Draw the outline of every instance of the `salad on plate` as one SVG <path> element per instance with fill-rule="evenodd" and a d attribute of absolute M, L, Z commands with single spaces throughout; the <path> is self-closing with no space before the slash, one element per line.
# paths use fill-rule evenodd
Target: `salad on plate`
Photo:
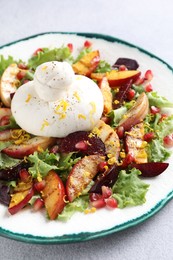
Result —
<path fill-rule="evenodd" d="M 0 158 L 0 202 L 7 206 L 8 215 L 16 214 L 24 208 L 36 212 L 42 210 L 48 219 L 66 221 L 76 212 L 92 213 L 103 208 L 110 210 L 140 205 L 146 203 L 146 194 L 150 187 L 144 178 L 149 177 L 154 178 L 165 171 L 169 165 L 166 161 L 170 156 L 173 143 L 173 116 L 170 112 L 173 104 L 155 90 L 152 81 L 154 75 L 150 68 L 146 71 L 141 71 L 137 60 L 124 57 L 119 57 L 112 65 L 100 58 L 100 49 L 92 49 L 92 39 L 83 42 L 80 52 L 77 56 L 73 55 L 75 47 L 72 43 L 55 48 L 49 48 L 39 47 L 27 61 L 17 60 L 10 56 L 6 58 L 0 54 Z"/>

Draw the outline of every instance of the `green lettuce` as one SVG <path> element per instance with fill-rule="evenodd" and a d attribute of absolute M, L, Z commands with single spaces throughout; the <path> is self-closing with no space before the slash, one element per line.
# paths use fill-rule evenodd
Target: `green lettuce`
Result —
<path fill-rule="evenodd" d="M 157 92 L 148 92 L 147 95 L 149 102 L 150 106 L 155 106 L 160 108 L 167 107 L 173 107 L 173 103 L 167 100 L 166 98 L 159 95 L 158 94 Z"/>
<path fill-rule="evenodd" d="M 149 115 L 146 117 L 145 122 L 145 128 L 146 132 L 150 132 L 152 129 L 153 133 L 154 131 L 155 137 L 150 143 L 149 141 L 147 148 L 148 158 L 150 162 L 162 162 L 169 158 L 171 154 L 171 151 L 164 147 L 164 143 L 163 141 L 164 137 L 172 133 L 173 133 L 173 115 L 170 116 L 161 121 L 160 120 L 161 117 L 160 114 L 156 114 L 156 115 L 152 117 Z"/>
<path fill-rule="evenodd" d="M 127 111 L 127 108 L 125 106 L 121 106 L 121 107 L 111 111 L 109 114 L 109 118 L 110 116 L 112 123 L 110 124 L 114 127 L 118 126 L 119 123 L 123 116 Z"/>
<path fill-rule="evenodd" d="M 163 142 L 161 139 L 153 139 L 149 144 L 147 148 L 148 156 L 149 163 L 150 162 L 162 162 L 166 160 L 170 157 L 171 153 L 169 150 L 164 147 Z"/>
<path fill-rule="evenodd" d="M 33 69 L 35 70 L 37 66 L 41 65 L 43 63 L 51 61 L 67 61 L 71 63 L 73 62 L 73 57 L 72 59 L 71 53 L 68 47 L 63 47 L 59 48 L 50 49 L 46 48 L 43 48 L 43 52 L 37 52 L 39 53 L 35 56 L 32 56 L 28 61 L 28 66 Z"/>
<path fill-rule="evenodd" d="M 0 169 L 3 169 L 12 167 L 18 164 L 20 161 L 19 159 L 15 159 L 11 157 L 8 156 L 8 155 L 1 153 L 0 154 Z"/>
<path fill-rule="evenodd" d="M 34 152 L 34 154 L 29 155 L 28 159 L 29 161 L 32 165 L 33 166 L 29 167 L 29 171 L 33 178 L 41 177 L 45 177 L 50 170 L 57 170 L 57 166 L 59 159 L 59 154 L 48 153 L 50 152 L 47 150 L 46 150 L 42 152 Z"/>
<path fill-rule="evenodd" d="M 10 64 L 15 63 L 16 63 L 16 62 L 12 56 L 8 56 L 8 58 L 4 58 L 4 56 L 2 55 L 0 55 L 0 75 L 1 77 L 4 71 Z"/>
<path fill-rule="evenodd" d="M 83 195 L 85 196 L 81 196 L 77 198 L 71 203 L 67 203 L 64 209 L 60 215 L 59 213 L 58 220 L 65 221 L 69 220 L 74 213 L 77 212 L 84 212 L 84 210 L 88 208 L 89 202 L 89 195 Z"/>
<path fill-rule="evenodd" d="M 65 154 L 60 154 L 60 157 L 57 168 L 58 170 L 58 172 L 63 181 L 66 181 L 68 175 L 74 164 L 75 165 L 81 158 L 82 157 L 78 157 L 76 153 L 72 152 L 71 153 Z"/>
<path fill-rule="evenodd" d="M 16 122 L 13 116 L 12 117 L 11 115 L 9 124 L 2 126 L 0 126 L 0 131 L 3 131 L 7 129 L 12 129 L 19 128 L 19 127 Z"/>
<path fill-rule="evenodd" d="M 142 175 L 140 171 L 134 168 L 128 173 L 124 170 L 120 171 L 118 178 L 112 189 L 113 191 L 113 196 L 118 202 L 118 206 L 119 208 L 123 208 L 129 206 L 134 206 L 143 204 L 146 200 L 145 196 L 147 191 L 148 191 L 149 185 L 143 182 L 139 177 L 139 175 Z"/>
<path fill-rule="evenodd" d="M 111 65 L 105 61 L 103 60 L 101 60 L 98 65 L 96 70 L 94 71 L 98 73 L 103 73 L 111 71 Z"/>

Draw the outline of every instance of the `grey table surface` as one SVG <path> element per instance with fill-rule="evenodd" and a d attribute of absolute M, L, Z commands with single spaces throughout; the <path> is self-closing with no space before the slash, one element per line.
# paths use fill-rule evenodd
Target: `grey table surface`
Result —
<path fill-rule="evenodd" d="M 29 0 L 25 1 L 15 0 L 11 1 L 4 0 L 0 0 L 0 45 L 25 37 L 38 33 L 51 31 L 90 32 L 108 34 L 130 42 L 148 50 L 166 61 L 173 66 L 173 0 L 168 0 L 164 1 L 160 0 L 126 0 L 122 1 L 114 0 L 94 0 L 90 1 L 78 0 L 47 0 Z M 0 237 L 0 259 L 34 259 L 92 259 L 143 260 L 147 259 L 152 260 L 169 260 L 173 259 L 173 201 L 170 201 L 161 211 L 143 223 L 123 231 L 95 240 L 82 243 L 59 245 L 41 245 L 27 244 Z"/>

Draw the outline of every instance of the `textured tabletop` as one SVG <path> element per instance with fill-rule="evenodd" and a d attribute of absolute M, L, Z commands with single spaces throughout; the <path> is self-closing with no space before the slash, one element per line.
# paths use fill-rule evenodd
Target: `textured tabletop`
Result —
<path fill-rule="evenodd" d="M 173 1 L 151 0 L 152 1 L 138 0 L 126 0 L 122 1 L 116 0 L 94 0 L 90 1 L 78 0 L 30 0 L 24 1 L 16 0 L 10 1 L 4 0 L 0 0 L 0 45 L 25 37 L 38 33 L 51 31 L 78 32 L 88 32 L 108 34 L 130 42 L 143 48 L 153 53 L 173 66 Z M 4 260 L 9 259 L 18 260 L 39 259 L 76 259 L 90 259 L 143 260 L 147 259 L 152 260 L 173 260 L 173 201 L 170 201 L 161 211 L 143 223 L 131 228 L 109 236 L 95 240 L 82 243 L 59 245 L 41 245 L 27 244 L 0 237 L 0 259 Z"/>

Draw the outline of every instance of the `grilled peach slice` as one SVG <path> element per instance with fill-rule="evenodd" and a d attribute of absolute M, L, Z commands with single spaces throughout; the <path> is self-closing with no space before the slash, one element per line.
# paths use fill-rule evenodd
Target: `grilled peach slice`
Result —
<path fill-rule="evenodd" d="M 116 132 L 116 131 L 107 124 L 101 120 L 97 123 L 97 124 L 95 128 L 93 129 L 93 133 L 94 133 L 102 140 L 105 145 L 106 150 L 106 154 L 110 156 L 108 157 L 115 158 L 115 162 L 118 159 L 120 150 L 120 143 L 119 138 Z"/>
<path fill-rule="evenodd" d="M 51 170 L 47 175 L 45 178 L 45 182 L 46 182 L 45 186 L 41 193 L 45 204 L 45 207 L 47 211 L 49 218 L 52 220 L 56 219 L 60 213 L 61 213 L 65 206 L 65 190 L 64 185 L 62 182 L 62 181 L 55 171 Z"/>
<path fill-rule="evenodd" d="M 68 200 L 71 202 L 82 193 L 82 192 L 88 185 L 98 172 L 98 167 L 99 163 L 104 161 L 104 156 L 94 155 L 90 155 L 84 157 L 80 160 L 75 165 L 68 176 L 66 184 L 66 189 Z"/>
<path fill-rule="evenodd" d="M 130 131 L 126 132 L 126 137 L 125 141 L 126 145 L 126 152 L 132 155 L 134 159 L 135 162 L 140 164 L 143 163 L 147 163 L 148 159 L 147 161 L 146 143 L 143 139 L 144 135 L 144 127 L 143 123 L 140 123 L 132 127 Z"/>
<path fill-rule="evenodd" d="M 12 213 L 12 215 L 16 213 L 26 206 L 34 194 L 34 192 L 32 180 L 30 177 L 27 182 L 24 182 L 20 181 L 17 186 L 14 190 L 14 192 L 11 196 L 11 199 L 8 210 L 11 215 Z"/>
<path fill-rule="evenodd" d="M 108 114 L 112 109 L 112 104 L 113 98 L 110 86 L 109 85 L 108 81 L 106 77 L 102 77 L 104 78 L 100 81 L 99 86 L 100 89 L 102 93 L 104 101 L 104 112 L 103 110 L 104 115 Z"/>
<path fill-rule="evenodd" d="M 132 83 L 136 81 L 140 75 L 141 73 L 140 71 L 136 70 L 128 70 L 124 71 L 112 70 L 110 72 L 102 73 L 93 73 L 91 74 L 91 78 L 98 81 L 99 82 L 106 76 L 108 80 L 109 84 L 111 88 L 115 88 L 122 85 L 127 84 L 131 79 L 132 81 Z"/>
<path fill-rule="evenodd" d="M 27 141 L 26 142 L 19 145 L 15 145 L 15 144 L 8 147 L 2 150 L 2 152 L 10 156 L 10 157 L 17 158 L 21 159 L 35 152 L 35 151 L 39 151 L 41 149 L 47 149 L 49 146 L 54 144 L 56 139 L 55 138 L 41 137 L 36 137 L 32 138 Z"/>
<path fill-rule="evenodd" d="M 99 63 L 100 59 L 100 55 L 98 50 L 94 51 L 93 51 L 85 55 L 78 61 L 72 65 L 72 67 L 75 73 L 80 75 L 89 76 L 95 70 Z"/>
<path fill-rule="evenodd" d="M 145 118 L 148 113 L 149 108 L 149 104 L 148 99 L 145 93 L 143 92 L 138 98 L 136 102 L 132 108 L 128 110 L 126 114 L 124 115 L 122 120 L 119 122 L 119 126 L 123 126 L 125 131 L 127 131 L 133 126 L 139 123 Z"/>
<path fill-rule="evenodd" d="M 0 87 L 0 96 L 2 101 L 6 107 L 10 107 L 11 103 L 11 94 L 15 93 L 17 89 L 19 84 L 19 80 L 17 78 L 17 74 L 21 71 L 25 71 L 27 70 L 23 70 L 19 68 L 18 69 L 18 65 L 14 63 L 7 67 L 7 68 L 4 72 L 1 78 Z"/>

